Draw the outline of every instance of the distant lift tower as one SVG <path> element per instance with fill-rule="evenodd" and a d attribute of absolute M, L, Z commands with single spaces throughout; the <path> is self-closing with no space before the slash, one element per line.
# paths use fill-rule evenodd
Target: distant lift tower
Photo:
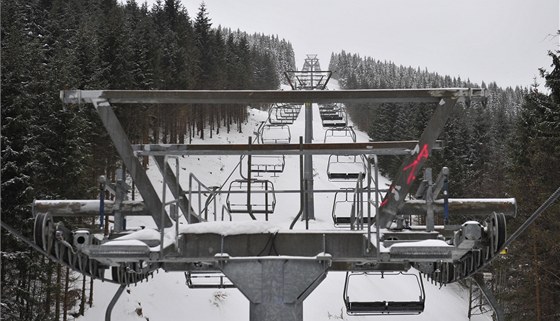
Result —
<path fill-rule="evenodd" d="M 285 75 L 293 90 L 324 90 L 331 76 L 332 71 L 322 71 L 316 54 L 308 54 L 301 71 L 286 71 Z M 314 210 L 313 185 L 313 164 L 312 155 L 309 154 L 304 156 L 304 190 L 306 196 L 304 202 L 304 215 L 303 219 L 315 219 Z M 305 144 L 311 144 L 313 139 L 313 115 L 311 102 L 305 102 Z"/>
<path fill-rule="evenodd" d="M 308 54 L 301 71 L 286 71 L 285 75 L 292 89 L 297 90 L 324 90 L 331 76 L 332 72 L 330 71 L 322 71 L 316 54 Z"/>

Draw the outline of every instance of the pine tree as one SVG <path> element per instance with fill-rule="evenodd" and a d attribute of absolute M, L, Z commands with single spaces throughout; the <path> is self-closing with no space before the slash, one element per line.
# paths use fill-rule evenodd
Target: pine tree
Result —
<path fill-rule="evenodd" d="M 202 3 L 199 8 L 194 24 L 195 43 L 198 51 L 198 81 L 195 89 L 210 89 L 211 77 L 216 67 L 214 64 L 214 55 L 212 43 L 212 37 L 211 20 L 208 16 L 208 12 L 204 3 Z"/>
<path fill-rule="evenodd" d="M 550 94 L 540 93 L 535 85 L 526 97 L 521 107 L 512 148 L 515 195 L 518 201 L 519 213 L 516 225 L 521 223 L 557 188 L 560 181 L 560 143 L 560 85 L 560 60 L 556 54 L 550 52 L 553 62 L 551 72 L 541 71 L 547 86 L 550 90 Z M 511 274 L 517 273 L 519 280 L 510 286 L 519 296 L 507 297 L 508 311 L 514 320 L 521 315 L 524 319 L 547 320 L 559 315 L 560 311 L 557 303 L 560 299 L 560 268 L 560 249 L 557 232 L 560 227 L 558 220 L 560 213 L 560 206 L 557 204 L 541 215 L 525 235 L 513 245 L 513 251 L 518 262 L 526 263 L 522 269 L 510 269 Z"/>

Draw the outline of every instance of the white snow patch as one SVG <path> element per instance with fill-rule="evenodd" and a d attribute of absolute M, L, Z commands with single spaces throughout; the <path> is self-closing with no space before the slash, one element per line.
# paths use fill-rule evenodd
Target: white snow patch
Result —
<path fill-rule="evenodd" d="M 144 242 L 137 240 L 111 240 L 113 241 L 109 241 L 102 244 L 102 246 L 142 246 L 147 247 L 147 246 Z"/>
<path fill-rule="evenodd" d="M 115 239 L 116 240 L 159 240 L 160 238 L 160 232 L 154 229 L 150 228 L 145 228 L 126 235 L 120 237 Z"/>
<path fill-rule="evenodd" d="M 391 247 L 453 247 L 445 242 L 446 241 L 440 240 L 422 240 L 424 241 L 406 242 L 400 242 L 392 245 Z"/>
<path fill-rule="evenodd" d="M 279 227 L 269 222 L 250 221 L 232 222 L 203 222 L 179 227 L 179 233 L 196 234 L 200 234 L 209 233 L 218 234 L 226 236 L 228 235 L 251 234 L 272 233 L 276 233 L 279 231 Z"/>

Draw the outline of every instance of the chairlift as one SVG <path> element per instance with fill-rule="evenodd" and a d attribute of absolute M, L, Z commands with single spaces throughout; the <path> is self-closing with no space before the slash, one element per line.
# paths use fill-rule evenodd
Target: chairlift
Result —
<path fill-rule="evenodd" d="M 276 108 L 276 113 L 278 118 L 289 119 L 293 120 L 297 119 L 300 110 L 292 105 L 281 105 Z"/>
<path fill-rule="evenodd" d="M 265 144 L 269 143 L 274 144 L 289 144 L 291 141 L 291 134 L 290 127 L 285 124 L 264 124 L 259 127 L 258 134 L 260 143 Z"/>
<path fill-rule="evenodd" d="M 292 124 L 297 119 L 300 109 L 301 108 L 295 105 L 287 104 L 285 105 L 276 105 L 270 108 L 268 117 L 267 122 L 272 125 L 287 125 Z"/>
<path fill-rule="evenodd" d="M 237 179 L 230 183 L 224 208 L 229 214 L 249 214 L 253 220 L 257 218 L 253 214 L 265 214 L 265 219 L 268 220 L 268 215 L 273 213 L 276 205 L 276 196 L 274 190 L 274 184 L 269 180 L 249 179 Z"/>
<path fill-rule="evenodd" d="M 319 110 L 321 111 L 328 110 L 332 110 L 338 108 L 337 104 L 331 103 L 327 104 L 323 104 L 319 105 Z"/>
<path fill-rule="evenodd" d="M 319 112 L 321 116 L 322 119 L 324 115 L 330 115 L 340 113 L 338 112 L 343 111 L 344 108 L 340 106 L 337 104 L 329 104 L 325 105 L 320 105 L 319 108 Z"/>
<path fill-rule="evenodd" d="M 321 112 L 320 110 L 320 118 L 323 120 L 331 120 L 342 119 L 343 117 L 343 112 L 342 110 L 334 109 L 332 110 L 323 111 Z"/>
<path fill-rule="evenodd" d="M 347 127 L 348 125 L 348 120 L 346 112 L 342 110 L 339 111 L 333 114 L 327 114 L 323 116 L 322 117 L 322 126 L 325 127 L 329 128 L 336 127 Z"/>
<path fill-rule="evenodd" d="M 285 155 L 253 155 L 248 158 L 248 164 L 249 172 L 247 176 L 245 175 L 243 167 L 243 158 L 246 156 L 241 156 L 239 166 L 241 178 L 251 177 L 250 173 L 254 173 L 258 177 L 265 173 L 272 174 L 273 177 L 277 177 L 279 173 L 283 172 L 285 168 Z M 287 144 L 291 141 L 291 136 L 289 126 L 285 125 L 274 125 L 266 124 L 263 122 L 255 133 L 257 136 L 256 140 L 260 143 L 266 143 Z"/>
<path fill-rule="evenodd" d="M 336 155 L 334 154 L 329 156 L 327 168 L 327 175 L 330 181 L 340 181 L 357 180 L 361 177 L 365 177 L 367 172 L 367 168 L 365 160 L 363 155 Z"/>
<path fill-rule="evenodd" d="M 322 114 L 321 117 L 323 123 L 328 125 L 332 123 L 336 123 L 333 121 L 341 121 L 345 120 L 344 115 L 342 112 L 334 112 L 336 113 Z"/>
<path fill-rule="evenodd" d="M 301 109 L 301 105 L 290 104 L 286 104 L 281 106 L 283 107 L 280 109 L 283 114 L 292 116 L 297 118 Z"/>
<path fill-rule="evenodd" d="M 237 287 L 222 273 L 217 271 L 189 271 L 185 272 L 186 284 L 189 288 L 194 289 L 208 289 L 215 288 L 219 289 L 232 288 Z"/>
<path fill-rule="evenodd" d="M 342 108 L 337 104 L 336 104 L 330 103 L 332 104 L 319 105 L 319 110 L 320 114 L 333 112 L 336 111 L 338 111 Z"/>
<path fill-rule="evenodd" d="M 356 135 L 354 130 L 352 126 L 346 126 L 339 128 L 338 127 L 332 128 L 326 128 L 324 136 L 324 143 L 331 141 L 341 142 L 345 141 L 346 142 L 351 142 L 356 143 Z"/>
<path fill-rule="evenodd" d="M 416 274 L 400 272 L 347 272 L 343 296 L 348 315 L 381 315 L 385 314 L 400 315 L 411 315 L 423 313 L 425 306 L 425 291 L 422 278 Z M 377 283 L 383 283 L 378 289 L 394 289 L 397 282 L 404 278 L 411 280 L 415 280 L 419 288 L 418 295 L 418 299 L 411 297 L 406 300 L 395 300 L 392 298 L 385 300 L 376 298 L 372 300 L 370 294 L 375 292 L 368 288 L 367 293 L 369 297 L 364 299 L 364 295 L 358 296 L 354 295 L 354 298 L 358 297 L 358 299 L 352 299 L 349 294 L 349 290 L 350 278 L 354 278 L 355 281 L 359 281 L 359 285 L 367 284 L 367 278 L 370 282 L 372 277 L 376 277 Z M 400 296 L 405 292 L 400 291 L 392 291 Z M 352 287 L 353 291 L 360 290 L 360 287 Z"/>
<path fill-rule="evenodd" d="M 269 109 L 268 119 L 267 117 L 267 123 L 274 125 L 288 125 L 293 124 L 294 120 L 292 117 L 288 118 L 282 117 L 282 115 L 278 110 L 279 106 L 274 106 Z"/>
<path fill-rule="evenodd" d="M 257 177 L 261 176 L 265 173 L 270 174 L 274 177 L 278 177 L 278 174 L 283 172 L 285 168 L 285 155 L 253 155 L 250 169 L 251 173 L 255 173 Z"/>
<path fill-rule="evenodd" d="M 374 222 L 374 218 L 363 217 L 363 212 L 359 211 L 359 208 L 363 205 L 368 206 L 369 202 L 363 197 L 357 197 L 355 189 L 349 188 L 344 188 L 335 193 L 332 210 L 332 216 L 335 227 L 349 227 L 353 230 L 356 225 L 362 225 L 365 223 L 369 222 L 370 226 Z M 361 193 L 365 193 L 362 190 Z"/>

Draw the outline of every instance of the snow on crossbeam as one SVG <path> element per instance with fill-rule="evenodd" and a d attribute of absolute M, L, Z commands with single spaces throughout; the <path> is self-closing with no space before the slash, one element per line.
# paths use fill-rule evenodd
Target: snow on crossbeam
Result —
<path fill-rule="evenodd" d="M 273 233 L 277 233 L 280 228 L 268 222 L 262 222 L 248 221 L 246 222 L 206 222 L 186 225 L 179 228 L 179 233 L 196 234 L 203 234 L 208 233 L 219 234 L 225 236 L 229 235 L 252 234 Z"/>
<path fill-rule="evenodd" d="M 38 213 L 48 213 L 52 216 L 98 216 L 100 212 L 100 201 L 98 200 L 34 200 L 32 207 L 34 216 Z M 142 201 L 122 201 L 120 204 L 120 210 L 123 215 L 149 216 L 150 214 Z M 104 205 L 105 215 L 113 215 L 114 201 L 109 200 L 105 200 Z"/>
<path fill-rule="evenodd" d="M 450 198 L 448 201 L 448 210 L 451 215 L 460 216 L 488 216 L 494 213 L 502 213 L 509 217 L 516 217 L 517 207 L 516 202 L 514 198 L 482 198 L 478 199 L 472 198 Z M 406 200 L 403 205 L 401 212 L 410 215 L 426 215 L 427 209 L 427 204 L 425 200 Z M 444 199 L 438 199 L 431 204 L 435 215 L 443 215 L 444 211 Z"/>

